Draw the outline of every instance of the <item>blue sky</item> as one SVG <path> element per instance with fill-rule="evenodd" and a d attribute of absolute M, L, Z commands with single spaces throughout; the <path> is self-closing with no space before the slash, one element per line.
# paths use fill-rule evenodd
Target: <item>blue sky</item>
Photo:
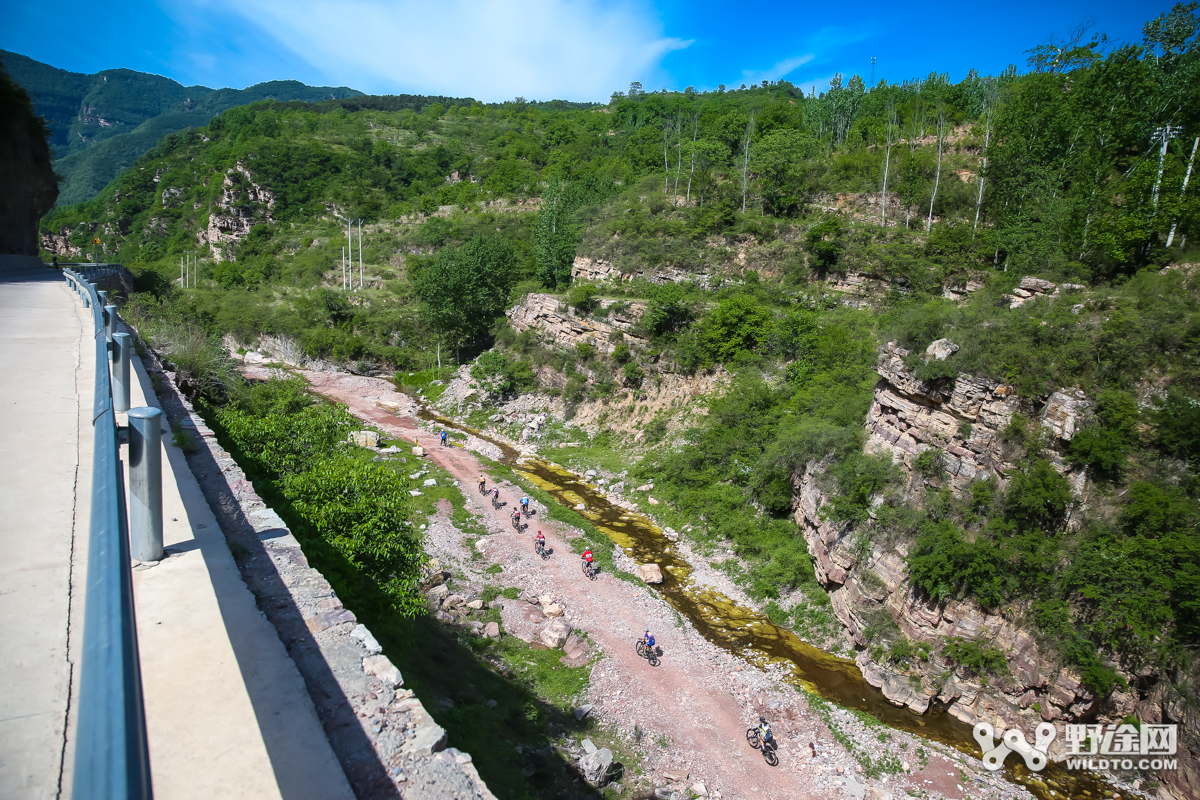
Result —
<path fill-rule="evenodd" d="M 971 68 L 994 74 L 1012 62 L 1025 69 L 1025 50 L 1089 18 L 1114 41 L 1141 41 L 1141 24 L 1171 8 L 1169 0 L 1145 2 L 1032 2 L 935 4 L 766 2 L 720 3 L 709 0 L 660 0 L 656 3 L 618 0 L 341 0 L 133 0 L 104 4 L 64 0 L 51 4 L 6 0 L 0 47 L 67 69 L 84 72 L 121 67 L 165 75 L 186 84 L 241 87 L 267 80 L 296 79 L 315 85 L 345 85 L 365 92 L 441 94 L 496 101 L 514 98 L 601 100 L 637 79 L 648 89 L 712 88 L 782 78 L 821 91 L 834 73 L 871 75 L 871 57 L 876 56 L 875 77 L 895 81 L 944 71 L 957 81 Z"/>

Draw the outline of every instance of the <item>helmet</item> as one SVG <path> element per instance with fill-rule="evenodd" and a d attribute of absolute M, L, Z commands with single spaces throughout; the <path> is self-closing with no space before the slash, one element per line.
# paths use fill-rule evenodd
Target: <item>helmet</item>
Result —
<path fill-rule="evenodd" d="M 760 723 L 766 724 L 766 720 L 765 717 L 761 716 L 759 718 Z"/>

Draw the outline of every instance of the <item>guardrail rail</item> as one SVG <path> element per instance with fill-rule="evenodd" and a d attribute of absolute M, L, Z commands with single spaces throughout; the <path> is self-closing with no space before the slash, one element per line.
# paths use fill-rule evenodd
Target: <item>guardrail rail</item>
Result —
<path fill-rule="evenodd" d="M 91 308 L 94 325 L 96 375 L 93 405 L 94 447 L 90 524 L 76 746 L 72 794 L 75 800 L 152 799 L 152 788 L 135 619 L 127 507 L 110 370 L 114 357 L 120 355 L 121 343 L 113 343 L 116 321 L 115 308 L 106 304 L 105 293 L 96 289 L 96 281 L 124 272 L 121 266 L 103 264 L 62 270 L 68 285 L 78 293 L 85 308 Z M 128 409 L 128 381 L 124 382 L 124 409 Z"/>

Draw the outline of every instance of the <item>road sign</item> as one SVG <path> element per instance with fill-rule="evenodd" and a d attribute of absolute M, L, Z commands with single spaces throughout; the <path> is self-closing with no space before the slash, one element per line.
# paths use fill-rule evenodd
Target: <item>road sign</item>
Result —
<path fill-rule="evenodd" d="M 97 245 L 101 243 L 99 239 L 98 238 L 94 238 L 93 243 Z"/>

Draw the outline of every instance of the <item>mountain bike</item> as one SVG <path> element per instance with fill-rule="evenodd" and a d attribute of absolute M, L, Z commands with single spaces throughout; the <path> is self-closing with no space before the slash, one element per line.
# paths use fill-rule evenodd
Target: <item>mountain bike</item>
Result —
<path fill-rule="evenodd" d="M 479 493 L 483 494 L 487 494 L 489 492 L 486 488 L 486 481 L 479 481 L 478 483 L 479 489 Z"/>
<path fill-rule="evenodd" d="M 501 507 L 501 503 L 497 494 L 493 494 L 491 499 L 491 503 L 494 509 L 498 509 Z"/>
<path fill-rule="evenodd" d="M 544 540 L 535 540 L 535 553 L 540 556 L 544 560 L 548 560 L 550 557 L 550 551 L 546 548 Z"/>
<path fill-rule="evenodd" d="M 751 747 L 755 749 L 761 749 L 765 761 L 772 766 L 777 766 L 779 762 L 776 752 L 776 745 L 774 740 L 765 743 L 761 740 L 759 728 L 755 727 L 747 729 L 746 738 Z"/>
<path fill-rule="evenodd" d="M 583 574 L 591 580 L 595 581 L 598 573 L 598 568 L 594 563 L 590 563 L 586 561 L 582 561 Z"/>
<path fill-rule="evenodd" d="M 635 651 L 639 657 L 646 658 L 652 667 L 657 667 L 660 662 L 654 647 L 647 647 L 645 643 L 642 639 L 635 640 Z"/>

